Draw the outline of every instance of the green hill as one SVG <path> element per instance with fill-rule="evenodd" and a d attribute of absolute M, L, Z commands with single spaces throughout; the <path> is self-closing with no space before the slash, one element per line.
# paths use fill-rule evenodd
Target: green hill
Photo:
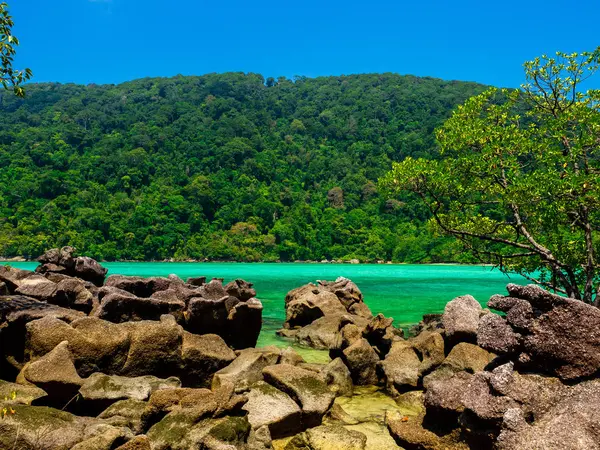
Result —
<path fill-rule="evenodd" d="M 293 260 L 350 259 L 416 262 L 461 261 L 466 258 L 452 240 L 431 235 L 425 224 L 429 215 L 414 198 L 388 199 L 377 192 L 376 180 L 391 167 L 391 162 L 411 156 L 435 156 L 437 150 L 433 132 L 457 105 L 485 88 L 479 84 L 391 74 L 372 74 L 331 77 L 266 80 L 258 74 L 229 73 L 190 77 L 142 79 L 117 85 L 32 84 L 27 87 L 27 97 L 21 100 L 5 92 L 0 101 L 0 255 L 35 257 L 50 247 L 72 244 L 83 253 L 101 259 L 154 259 Z"/>

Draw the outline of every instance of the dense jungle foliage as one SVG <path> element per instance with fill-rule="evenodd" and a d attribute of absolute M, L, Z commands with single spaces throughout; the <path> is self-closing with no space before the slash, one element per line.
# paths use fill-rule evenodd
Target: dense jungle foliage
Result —
<path fill-rule="evenodd" d="M 433 131 L 449 117 L 453 108 L 486 88 L 478 84 L 390 74 L 375 74 L 316 78 L 266 79 L 256 74 L 229 73 L 190 77 L 143 79 L 116 85 L 31 84 L 24 100 L 3 92 L 0 102 L 0 255 L 35 257 L 50 247 L 73 244 L 80 252 L 99 259 L 162 260 L 167 258 L 253 261 L 342 259 L 391 260 L 402 262 L 466 262 L 470 258 L 452 238 L 437 236 L 427 226 L 428 210 L 414 197 L 390 199 L 378 193 L 376 180 L 406 156 L 433 158 L 439 153 Z"/>

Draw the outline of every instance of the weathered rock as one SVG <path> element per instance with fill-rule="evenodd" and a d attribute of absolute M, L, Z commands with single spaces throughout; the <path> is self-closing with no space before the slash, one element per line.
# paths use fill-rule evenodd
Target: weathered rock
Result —
<path fill-rule="evenodd" d="M 129 321 L 152 320 L 159 320 L 161 315 L 166 314 L 171 314 L 182 323 L 183 315 L 186 306 L 184 302 L 176 298 L 163 299 L 151 298 L 141 298 L 129 294 L 125 295 L 118 293 L 111 293 L 102 298 L 99 306 L 94 315 L 102 319 L 116 323 L 120 323 Z"/>
<path fill-rule="evenodd" d="M 189 277 L 186 282 L 188 284 L 199 287 L 204 285 L 206 282 L 206 277 Z"/>
<path fill-rule="evenodd" d="M 20 284 L 15 290 L 15 294 L 27 296 L 42 301 L 48 301 L 52 299 L 56 291 L 57 284 L 40 275 L 33 275 L 22 280 L 21 280 Z"/>
<path fill-rule="evenodd" d="M 105 285 L 107 287 L 114 287 L 132 294 L 137 297 L 147 298 L 160 291 L 166 290 L 170 288 L 172 283 L 168 278 L 158 277 L 152 277 L 148 278 L 116 275 L 112 275 L 107 278 Z"/>
<path fill-rule="evenodd" d="M 212 334 L 200 335 L 184 332 L 182 343 L 182 359 L 185 369 L 181 374 L 183 382 L 188 386 L 209 387 L 214 373 L 227 366 L 236 358 L 235 353 L 231 350 L 220 336 Z"/>
<path fill-rule="evenodd" d="M 165 379 L 160 379 L 153 376 L 127 377 L 112 375 L 107 375 L 100 373 L 95 373 L 83 381 L 79 392 L 81 396 L 80 402 L 84 404 L 86 409 L 92 409 L 96 411 L 101 411 L 117 401 L 130 399 L 140 401 L 148 400 L 153 392 L 162 389 L 177 388 L 181 386 L 179 379 L 172 377 Z"/>
<path fill-rule="evenodd" d="M 132 430 L 133 434 L 139 434 L 143 432 L 142 421 L 142 416 L 147 406 L 147 402 L 133 399 L 128 399 L 124 400 L 119 400 L 112 404 L 98 415 L 98 418 L 103 419 L 109 424 L 118 427 L 126 427 Z"/>
<path fill-rule="evenodd" d="M 353 384 L 350 372 L 349 370 L 343 362 L 341 358 L 337 357 L 325 366 L 325 368 L 321 372 L 327 385 L 328 385 L 331 391 L 337 396 L 351 396 L 353 392 Z"/>
<path fill-rule="evenodd" d="M 498 354 L 510 354 L 516 352 L 520 347 L 520 343 L 521 335 L 514 332 L 512 328 L 507 324 L 505 319 L 495 314 L 487 314 L 482 317 L 478 326 L 477 337 L 477 342 L 480 347 Z"/>
<path fill-rule="evenodd" d="M 361 432 L 350 430 L 338 425 L 322 425 L 317 427 L 308 429 L 307 431 L 294 437 L 286 446 L 283 450 L 364 450 L 366 445 L 367 437 Z"/>
<path fill-rule="evenodd" d="M 309 284 L 293 290 L 288 293 L 285 298 L 286 312 L 286 320 L 283 327 L 290 328 L 307 325 L 318 319 L 327 315 L 338 315 L 347 313 L 347 310 L 334 293 L 328 290 L 310 283 Z"/>
<path fill-rule="evenodd" d="M 281 351 L 281 355 L 279 361 L 279 363 L 283 364 L 298 365 L 305 362 L 302 356 L 297 353 L 292 347 L 288 347 Z"/>
<path fill-rule="evenodd" d="M 410 342 L 417 354 L 421 362 L 419 366 L 419 376 L 423 376 L 441 364 L 445 358 L 445 349 L 443 336 L 439 332 L 433 331 L 424 331 L 414 338 L 410 340 Z"/>
<path fill-rule="evenodd" d="M 423 379 L 423 386 L 428 389 L 431 382 L 449 378 L 455 374 L 460 372 L 464 372 L 471 374 L 481 371 L 495 358 L 495 355 L 475 345 L 467 343 L 458 343 L 451 351 L 444 361 L 438 368 Z"/>
<path fill-rule="evenodd" d="M 75 365 L 80 376 L 86 377 L 95 372 L 120 373 L 128 357 L 130 341 L 129 331 L 125 327 L 95 318 L 82 318 L 69 323 L 52 316 L 49 316 L 27 323 L 27 336 L 25 352 L 28 359 L 35 359 L 50 351 L 63 340 L 67 340 L 74 359 Z"/>
<path fill-rule="evenodd" d="M 256 290 L 252 288 L 253 284 L 241 279 L 237 279 L 227 284 L 224 288 L 227 293 L 228 294 L 244 302 L 252 298 L 256 297 Z"/>
<path fill-rule="evenodd" d="M 489 381 L 491 376 L 490 372 L 479 372 L 471 377 L 462 397 L 462 403 L 469 414 L 468 419 L 479 421 L 479 427 L 484 429 L 488 427 L 498 428 L 506 411 L 511 408 L 518 407 L 518 403 L 509 397 L 493 395 Z"/>
<path fill-rule="evenodd" d="M 236 349 L 243 349 L 255 346 L 259 336 L 262 324 L 262 314 L 263 306 L 261 302 L 255 298 L 250 299 L 236 304 L 228 310 L 227 321 L 225 328 L 224 338 L 230 346 Z"/>
<path fill-rule="evenodd" d="M 292 397 L 302 407 L 302 421 L 303 425 L 308 427 L 320 425 L 323 416 L 331 406 L 336 396 L 329 390 L 322 377 L 310 371 L 294 366 L 287 364 L 279 364 L 266 367 L 263 371 L 264 379 L 269 383 Z"/>
<path fill-rule="evenodd" d="M 181 353 L 183 334 L 182 328 L 176 324 L 175 319 L 169 315 L 163 315 L 160 322 L 154 321 L 126 322 L 122 326 L 129 330 L 129 349 L 126 362 L 120 371 L 120 375 L 133 376 L 138 376 L 150 374 L 161 377 L 167 377 L 176 372 L 176 368 L 181 367 L 182 363 L 182 357 Z"/>
<path fill-rule="evenodd" d="M 401 339 L 403 332 L 397 329 L 392 326 L 393 318 L 385 318 L 380 312 L 376 317 L 372 318 L 363 331 L 363 337 L 367 339 L 371 345 L 377 348 L 381 356 L 387 355 L 394 341 Z"/>
<path fill-rule="evenodd" d="M 266 348 L 264 349 L 248 349 L 241 351 L 239 355 L 232 363 L 215 373 L 212 382 L 212 386 L 213 390 L 217 389 L 225 380 L 234 384 L 238 390 L 242 390 L 259 381 L 263 380 L 262 370 L 266 367 L 277 363 L 279 359 L 280 354 L 279 350 Z"/>
<path fill-rule="evenodd" d="M 348 311 L 352 305 L 362 303 L 363 305 L 363 296 L 357 285 L 349 279 L 342 277 L 338 277 L 334 282 L 318 280 L 318 284 L 329 291 L 334 293 Z M 370 318 L 370 316 L 366 316 L 364 317 Z"/>
<path fill-rule="evenodd" d="M 432 381 L 428 385 L 427 390 L 424 397 L 425 405 L 429 413 L 443 414 L 456 414 L 461 413 L 464 409 L 463 398 L 473 375 L 466 372 L 459 372 L 451 376 Z"/>
<path fill-rule="evenodd" d="M 75 258 L 74 276 L 93 283 L 97 286 L 101 286 L 105 279 L 108 269 L 101 266 L 98 262 L 91 258 L 83 256 Z"/>
<path fill-rule="evenodd" d="M 530 450 L 542 448 L 550 450 L 566 449 L 573 450 L 596 449 L 600 448 L 600 432 L 598 425 L 600 419 L 597 405 L 600 400 L 600 383 L 596 380 L 582 383 L 569 389 L 565 396 L 559 401 L 555 402 L 549 411 L 530 425 L 526 420 L 522 410 L 518 408 L 507 409 L 503 417 L 502 431 L 497 442 L 497 448 L 504 450 Z"/>
<path fill-rule="evenodd" d="M 408 449 L 431 450 L 468 450 L 470 446 L 463 442 L 460 431 L 456 429 L 449 430 L 445 429 L 437 429 L 433 431 L 428 428 L 424 427 L 424 416 L 422 415 L 415 417 L 403 417 L 394 411 L 390 411 L 386 416 L 385 421 L 389 431 L 396 442 L 400 447 Z"/>
<path fill-rule="evenodd" d="M 26 381 L 40 388 L 46 392 L 53 404 L 64 406 L 66 402 L 73 398 L 77 392 L 83 381 L 77 373 L 67 341 L 63 341 L 57 345 L 54 349 L 39 359 L 26 365 L 23 370 L 23 376 Z"/>
<path fill-rule="evenodd" d="M 48 301 L 61 306 L 64 306 L 88 313 L 92 310 L 93 304 L 93 295 L 86 285 L 86 283 L 78 279 L 69 277 L 66 277 L 57 282 L 53 298 Z"/>
<path fill-rule="evenodd" d="M 0 421 L 0 449 L 68 449 L 77 448 L 76 444 L 83 443 L 90 446 L 82 448 L 108 450 L 133 437 L 131 431 L 125 428 L 115 428 L 98 419 L 75 416 L 69 413 L 43 406 L 12 405 L 14 413 Z M 95 437 L 99 437 L 101 442 L 95 441 L 96 446 L 92 446 Z"/>
<path fill-rule="evenodd" d="M 153 450 L 177 450 L 200 449 L 214 450 L 243 448 L 250 432 L 250 425 L 246 417 L 234 417 L 212 418 L 207 416 L 202 409 L 187 408 L 174 411 L 169 414 L 147 432 Z"/>
<path fill-rule="evenodd" d="M 253 385 L 247 394 L 248 402 L 244 405 L 243 409 L 248 412 L 248 421 L 255 430 L 263 426 L 267 426 L 273 439 L 290 436 L 302 430 L 301 417 L 301 408 L 287 394 L 264 382 L 260 381 Z"/>
<path fill-rule="evenodd" d="M 42 264 L 36 268 L 36 272 L 44 274 L 47 273 L 55 273 L 64 274 L 82 279 L 93 283 L 97 286 L 101 286 L 109 270 L 101 266 L 98 262 L 91 258 L 83 256 L 75 258 L 73 255 L 76 249 L 67 246 L 60 249 L 51 249 L 37 259 Z"/>
<path fill-rule="evenodd" d="M 8 265 L 0 265 L 0 281 L 5 283 L 8 292 L 6 295 L 10 294 L 14 294 L 15 290 L 20 286 L 22 280 L 34 274 L 34 272 L 15 268 Z"/>
<path fill-rule="evenodd" d="M 412 345 L 406 341 L 398 341 L 393 344 L 391 349 L 384 360 L 380 363 L 385 379 L 385 383 L 386 389 L 391 395 L 396 396 L 410 388 L 414 388 L 418 385 L 421 363 L 419 358 Z"/>
<path fill-rule="evenodd" d="M 138 435 L 133 438 L 124 444 L 116 448 L 115 450 L 151 450 L 151 446 L 147 436 L 143 435 Z"/>
<path fill-rule="evenodd" d="M 356 342 L 348 348 L 344 349 L 342 359 L 350 371 L 354 384 L 363 385 L 378 384 L 377 365 L 379 362 L 379 358 L 377 354 L 373 349 L 366 339 L 363 338 Z"/>
<path fill-rule="evenodd" d="M 476 338 L 480 315 L 482 311 L 481 305 L 470 295 L 465 295 L 454 299 L 446 305 L 442 318 L 442 322 L 448 338 L 450 342 L 455 343 L 463 341 L 471 342 L 475 342 Z"/>
<path fill-rule="evenodd" d="M 7 405 L 16 404 L 30 405 L 40 399 L 44 399 L 47 395 L 46 392 L 34 385 L 24 385 L 1 380 L 0 381 L 0 402 L 1 402 Z"/>

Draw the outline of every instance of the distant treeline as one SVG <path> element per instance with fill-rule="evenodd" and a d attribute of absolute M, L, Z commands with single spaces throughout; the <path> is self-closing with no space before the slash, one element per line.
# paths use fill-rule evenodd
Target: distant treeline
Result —
<path fill-rule="evenodd" d="M 0 256 L 37 256 L 48 248 L 70 244 L 84 254 L 103 260 L 201 259 L 254 261 L 343 259 L 390 260 L 402 262 L 469 262 L 453 239 L 435 236 L 427 227 L 428 213 L 416 198 L 390 199 L 378 192 L 376 181 L 396 162 L 409 155 L 435 157 L 438 152 L 433 132 L 458 104 L 485 89 L 479 84 L 391 74 L 374 74 L 318 78 L 266 79 L 256 74 L 228 73 L 191 77 L 142 79 L 118 85 L 29 84 L 25 100 L 5 93 L 0 100 Z"/>

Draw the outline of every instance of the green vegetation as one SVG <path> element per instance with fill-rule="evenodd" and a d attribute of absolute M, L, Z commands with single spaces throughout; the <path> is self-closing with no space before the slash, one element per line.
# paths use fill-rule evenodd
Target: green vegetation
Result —
<path fill-rule="evenodd" d="M 527 83 L 522 90 L 510 92 L 491 89 L 467 101 L 437 132 L 442 158 L 436 160 L 410 157 L 395 165 L 381 183 L 394 192 L 408 191 L 420 196 L 432 214 L 432 222 L 445 234 L 457 237 L 478 257 L 497 264 L 506 271 L 516 271 L 542 285 L 572 297 L 600 306 L 600 265 L 597 258 L 600 248 L 600 90 L 581 91 L 581 83 L 600 68 L 600 48 L 593 53 L 571 54 L 558 53 L 555 58 L 543 56 L 525 64 Z"/>
<path fill-rule="evenodd" d="M 24 97 L 25 91 L 21 85 L 32 77 L 32 73 L 30 69 L 18 70 L 13 68 L 13 62 L 16 52 L 16 48 L 19 44 L 18 38 L 12 34 L 13 21 L 8 11 L 8 4 L 3 1 L 0 5 L 0 83 L 5 90 L 12 89 L 15 95 L 19 97 Z"/>
<path fill-rule="evenodd" d="M 257 261 L 342 259 L 389 260 L 412 262 L 471 261 L 452 238 L 437 236 L 425 226 L 430 214 L 412 193 L 396 200 L 380 195 L 375 182 L 391 168 L 391 163 L 409 156 L 435 158 L 438 154 L 433 131 L 449 117 L 452 109 L 485 89 L 481 85 L 391 74 L 267 80 L 256 74 L 228 73 L 166 79 L 142 79 L 115 86 L 40 84 L 29 85 L 24 100 L 6 95 L 0 101 L 0 255 L 35 257 L 48 248 L 70 244 L 86 255 L 101 259 L 161 260 L 165 258 Z"/>

